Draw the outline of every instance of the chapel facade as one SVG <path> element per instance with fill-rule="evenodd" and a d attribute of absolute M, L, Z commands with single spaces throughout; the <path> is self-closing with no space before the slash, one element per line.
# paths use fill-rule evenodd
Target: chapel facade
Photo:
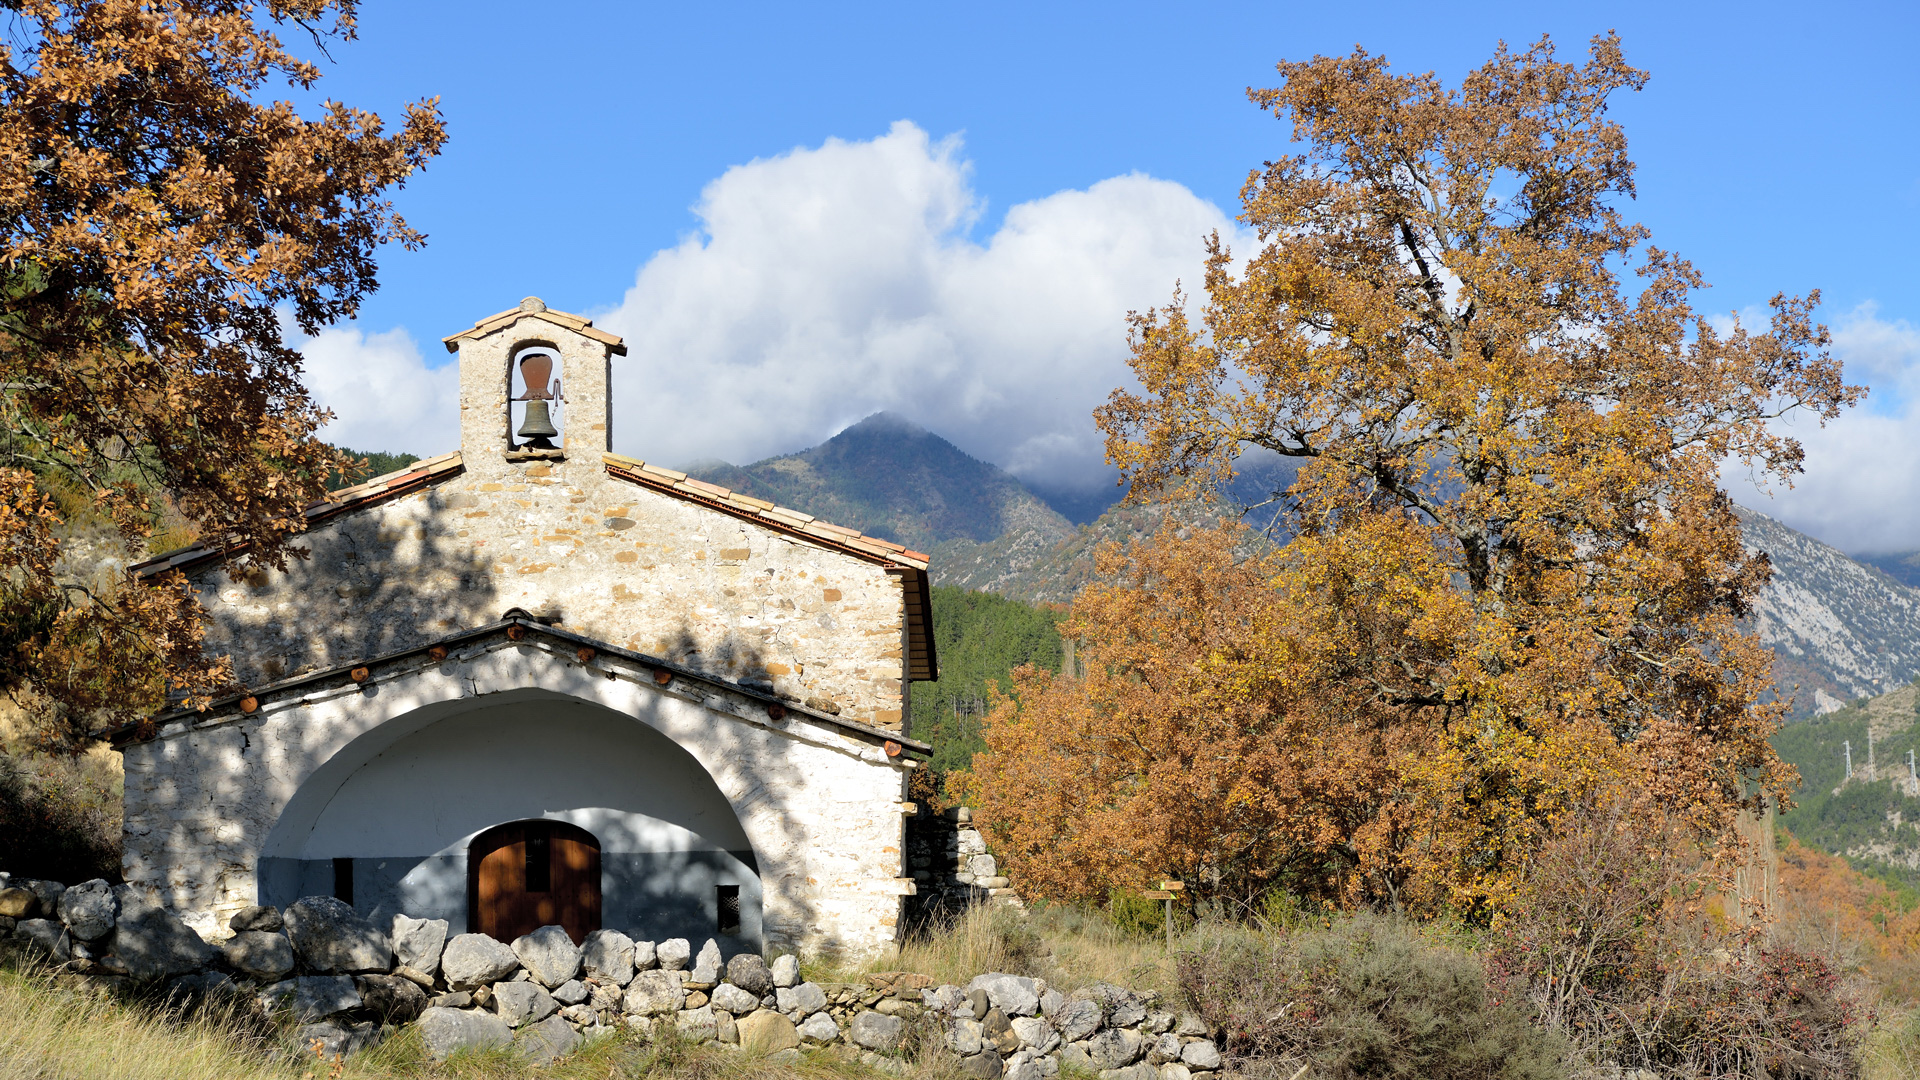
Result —
<path fill-rule="evenodd" d="M 936 677 L 926 555 L 612 452 L 611 360 L 626 353 L 620 338 L 531 298 L 444 340 L 460 358 L 460 449 L 338 492 L 306 510 L 305 559 L 236 579 L 227 571 L 235 552 L 205 543 L 156 557 L 135 570 L 158 587 L 183 577 L 210 613 L 208 649 L 231 657 L 237 687 L 204 711 L 172 710 L 114 736 L 126 764 L 124 876 L 215 939 L 238 908 L 330 894 L 379 919 L 399 912 L 506 939 L 552 922 L 578 937 L 603 926 L 646 939 L 717 937 L 728 950 L 791 950 L 868 957 L 888 947 L 912 884 L 902 860 L 907 777 L 930 750 L 906 729 L 911 682 Z"/>

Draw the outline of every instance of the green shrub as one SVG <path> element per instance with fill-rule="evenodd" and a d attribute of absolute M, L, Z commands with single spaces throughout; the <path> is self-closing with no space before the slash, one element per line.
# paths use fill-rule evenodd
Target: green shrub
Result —
<path fill-rule="evenodd" d="M 1335 920 L 1332 925 L 1262 935 L 1203 933 L 1201 946 L 1178 958 L 1182 988 L 1210 1026 L 1223 1034 L 1226 1049 L 1249 1072 L 1272 1072 L 1276 1063 L 1310 1064 L 1315 1077 L 1456 1080 L 1559 1080 L 1567 1075 L 1568 1048 L 1562 1038 L 1532 1026 L 1529 1009 L 1496 993 L 1474 955 L 1428 941 L 1413 925 L 1365 913 Z"/>

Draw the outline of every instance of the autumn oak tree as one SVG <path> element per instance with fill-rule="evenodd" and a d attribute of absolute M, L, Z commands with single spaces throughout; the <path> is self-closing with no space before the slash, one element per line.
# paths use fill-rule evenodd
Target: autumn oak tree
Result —
<path fill-rule="evenodd" d="M 1747 553 L 1717 471 L 1729 459 L 1778 482 L 1798 471 L 1802 450 L 1768 423 L 1793 409 L 1828 418 L 1856 400 L 1811 315 L 1819 297 L 1774 299 L 1770 327 L 1718 329 L 1691 304 L 1702 276 L 1620 212 L 1635 187 L 1624 132 L 1606 116 L 1611 96 L 1644 84 L 1612 35 L 1596 38 L 1584 66 L 1556 61 L 1550 41 L 1495 57 L 1450 89 L 1432 75 L 1399 75 L 1367 52 L 1279 65 L 1282 85 L 1250 96 L 1291 125 L 1295 150 L 1250 175 L 1240 215 L 1262 246 L 1241 265 L 1216 236 L 1209 241 L 1204 304 L 1190 317 L 1184 298 L 1130 320 L 1136 392 L 1116 391 L 1096 415 L 1135 498 L 1171 491 L 1193 495 L 1230 478 L 1249 451 L 1291 458 L 1299 472 L 1280 498 L 1293 539 L 1270 559 L 1228 566 L 1219 534 L 1166 535 L 1135 553 L 1117 581 L 1084 594 L 1065 633 L 1081 636 L 1094 673 L 1080 686 L 1028 671 L 989 722 L 972 790 L 1023 878 L 1065 895 L 1177 874 L 1246 898 L 1278 883 L 1347 900 L 1486 914 L 1510 903 L 1540 845 L 1574 817 L 1629 800 L 1634 818 L 1682 827 L 1704 857 L 1726 854 L 1732 815 L 1789 790 L 1790 773 L 1766 743 L 1785 706 L 1765 703 L 1772 657 L 1737 626 L 1769 572 L 1764 556 Z"/>
<path fill-rule="evenodd" d="M 424 239 L 393 210 L 386 195 L 437 153 L 445 137 L 434 101 L 415 103 L 392 134 L 378 116 L 331 102 L 304 118 L 290 102 L 270 100 L 275 85 L 311 89 L 321 72 L 282 43 L 280 32 L 317 49 L 354 37 L 355 0 L 5 0 L 8 32 L 0 54 L 0 496 L 0 679 L 46 726 L 50 741 L 70 743 L 91 726 L 135 718 L 167 694 L 201 696 L 225 678 L 221 666 L 201 655 L 197 608 L 178 581 L 147 589 L 82 580 L 61 548 L 80 517 L 106 521 L 131 553 L 140 551 L 165 502 L 195 532 L 227 543 L 235 573 L 284 564 L 304 506 L 320 497 L 339 456 L 312 437 L 326 417 L 302 388 L 300 357 L 282 338 L 283 316 L 307 333 L 352 314 L 376 284 L 373 250 L 387 241 L 413 247 Z"/>

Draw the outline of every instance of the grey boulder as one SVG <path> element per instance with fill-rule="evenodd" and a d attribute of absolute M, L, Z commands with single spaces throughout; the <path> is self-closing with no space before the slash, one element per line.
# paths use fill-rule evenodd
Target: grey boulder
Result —
<path fill-rule="evenodd" d="M 207 966 L 215 958 L 215 950 L 190 927 L 163 906 L 126 885 L 117 885 L 113 890 L 119 911 L 114 932 L 108 940 L 105 967 L 138 978 L 166 977 L 191 973 Z"/>
<path fill-rule="evenodd" d="M 675 1018 L 676 1027 L 682 1035 L 695 1041 L 705 1041 L 715 1039 L 719 1032 L 719 1025 L 711 1006 L 704 1005 L 700 1007 L 679 1012 Z"/>
<path fill-rule="evenodd" d="M 506 1047 L 514 1041 L 513 1031 L 496 1017 L 473 1011 L 434 1007 L 424 1011 L 416 1024 L 434 1061 L 443 1061 L 454 1053 L 465 1049 Z"/>
<path fill-rule="evenodd" d="M 783 954 L 775 959 L 771 966 L 770 972 L 775 988 L 786 988 L 796 986 L 800 981 L 800 969 L 797 957 L 792 954 Z"/>
<path fill-rule="evenodd" d="M 573 944 L 566 931 L 558 925 L 546 925 L 516 939 L 511 947 L 521 964 L 541 986 L 550 989 L 573 979 L 581 970 L 582 950 Z"/>
<path fill-rule="evenodd" d="M 262 982 L 276 981 L 291 972 L 294 967 L 294 955 L 291 943 L 284 934 L 250 930 L 238 932 L 220 947 L 224 960 L 234 971 Z"/>
<path fill-rule="evenodd" d="M 628 1013 L 643 1016 L 658 1016 L 678 1011 L 686 996 L 686 991 L 677 978 L 669 971 L 656 970 L 639 972 L 626 989 L 623 1009 Z"/>
<path fill-rule="evenodd" d="M 660 942 L 657 949 L 657 957 L 660 968 L 671 971 L 685 969 L 692 954 L 690 943 L 685 939 L 676 938 Z"/>
<path fill-rule="evenodd" d="M 635 971 L 650 969 L 658 965 L 659 961 L 655 942 L 634 939 L 634 967 Z"/>
<path fill-rule="evenodd" d="M 337 1057 L 344 1058 L 382 1042 L 382 1033 L 374 1022 L 344 1023 L 335 1021 L 303 1025 L 297 1032 L 295 1044 L 303 1054 L 311 1054 L 317 1049 L 320 1056 L 330 1060 Z"/>
<path fill-rule="evenodd" d="M 737 1017 L 746 1015 L 759 1009 L 761 998 L 736 985 L 723 983 L 714 988 L 711 994 L 711 1005 Z"/>
<path fill-rule="evenodd" d="M 778 1011 L 793 1017 L 811 1015 L 827 1008 L 827 998 L 824 990 L 815 983 L 807 982 L 792 988 L 780 988 L 775 991 Z"/>
<path fill-rule="evenodd" d="M 496 984 L 493 988 L 493 1008 L 502 1021 L 510 1027 L 517 1027 L 542 1020 L 557 1012 L 560 1004 L 542 988 L 530 980 Z"/>
<path fill-rule="evenodd" d="M 773 977 L 763 957 L 756 953 L 742 953 L 731 958 L 726 965 L 725 980 L 757 997 L 763 997 L 774 989 Z"/>
<path fill-rule="evenodd" d="M 289 937 L 300 960 L 309 970 L 327 974 L 344 974 L 388 971 L 392 965 L 393 951 L 388 935 L 341 900 L 331 897 L 305 897 L 290 905 L 283 914 Z"/>
<path fill-rule="evenodd" d="M 168 996 L 177 1000 L 205 1000 L 237 991 L 237 987 L 226 974 L 215 971 L 204 971 L 174 978 L 168 985 Z"/>
<path fill-rule="evenodd" d="M 442 919 L 414 919 L 402 914 L 396 914 L 392 920 L 391 939 L 397 965 L 408 967 L 430 977 L 438 972 L 449 929 L 449 921 Z"/>
<path fill-rule="evenodd" d="M 1039 1011 L 1039 987 L 1034 979 L 1003 973 L 994 972 L 978 976 L 968 984 L 968 990 L 985 990 L 992 1005 L 1000 1009 L 1009 1016 L 1032 1016 Z"/>
<path fill-rule="evenodd" d="M 228 919 L 228 928 L 236 933 L 245 931 L 276 932 L 285 928 L 281 912 L 277 907 L 270 906 L 253 905 L 241 909 Z"/>
<path fill-rule="evenodd" d="M 567 982 L 556 988 L 551 992 L 554 999 L 564 1006 L 580 1004 L 589 1000 L 591 992 L 587 984 L 576 979 Z"/>
<path fill-rule="evenodd" d="M 21 919 L 14 928 L 14 939 L 24 946 L 59 963 L 64 963 L 72 958 L 71 942 L 64 926 L 57 921 L 46 919 Z"/>
<path fill-rule="evenodd" d="M 83 941 L 93 941 L 103 937 L 113 929 L 118 911 L 118 905 L 110 883 L 103 879 L 93 879 L 65 890 L 57 904 L 58 916 L 68 927 L 74 938 Z"/>
<path fill-rule="evenodd" d="M 711 938 L 706 941 L 694 963 L 690 982 L 711 986 L 720 981 L 723 962 L 720 950 L 716 942 Z"/>
<path fill-rule="evenodd" d="M 1132 1063 L 1140 1056 L 1143 1039 L 1137 1032 L 1120 1029 L 1108 1029 L 1091 1038 L 1086 1052 L 1096 1070 L 1106 1070 L 1117 1069 Z"/>
<path fill-rule="evenodd" d="M 1179 1038 L 1169 1033 L 1156 1036 L 1147 1042 L 1146 1060 L 1150 1065 L 1159 1066 L 1178 1061 L 1181 1055 L 1181 1043 Z"/>
<path fill-rule="evenodd" d="M 363 1003 L 352 978 L 344 975 L 323 975 L 319 976 L 303 976 L 293 980 L 294 986 L 290 1004 L 296 1019 L 304 1024 L 317 1021 L 358 1007 Z"/>
<path fill-rule="evenodd" d="M 1055 1012 L 1053 1019 L 1063 1039 L 1069 1042 L 1076 1042 L 1089 1038 L 1102 1025 L 1103 1013 L 1099 1004 L 1090 1000 L 1070 1000 Z"/>
<path fill-rule="evenodd" d="M 411 1022 L 427 1007 L 428 999 L 425 991 L 415 983 L 402 977 L 391 975 L 369 974 L 354 977 L 354 983 L 363 1001 L 363 1007 L 378 1017 L 382 1023 L 401 1024 Z"/>
<path fill-rule="evenodd" d="M 798 1032 L 806 1040 L 821 1043 L 832 1043 L 840 1038 L 840 1030 L 834 1020 L 825 1012 L 818 1012 L 809 1017 L 799 1025 Z"/>
<path fill-rule="evenodd" d="M 508 946 L 487 935 L 470 933 L 454 937 L 444 948 L 441 961 L 442 971 L 450 988 L 454 990 L 470 990 L 505 979 L 519 967 L 519 959 Z"/>
<path fill-rule="evenodd" d="M 1003 1061 L 1000 1054 L 992 1050 L 987 1050 L 961 1059 L 961 1067 L 963 1074 L 975 1080 L 998 1080 L 1003 1074 Z"/>
<path fill-rule="evenodd" d="M 37 879 L 24 879 L 15 883 L 30 890 L 35 896 L 38 902 L 38 910 L 50 917 L 57 915 L 59 901 L 66 889 L 65 885 L 56 881 Z"/>
<path fill-rule="evenodd" d="M 889 1052 L 899 1049 L 906 1026 L 901 1018 L 870 1011 L 863 1011 L 854 1017 L 849 1029 L 849 1037 L 856 1045 L 878 1052 Z"/>
<path fill-rule="evenodd" d="M 524 1027 L 514 1041 L 515 1050 L 530 1063 L 536 1066 L 547 1066 L 575 1051 L 581 1045 L 582 1038 L 566 1020 L 558 1016 L 552 1016 Z"/>
<path fill-rule="evenodd" d="M 1180 1061 L 1194 1070 L 1216 1070 L 1222 1067 L 1222 1058 L 1215 1043 L 1202 1039 L 1187 1043 L 1181 1048 Z"/>
<path fill-rule="evenodd" d="M 599 980 L 623 987 L 632 980 L 635 969 L 635 942 L 625 934 L 612 930 L 598 930 L 586 935 L 581 947 L 581 961 L 587 974 Z"/>

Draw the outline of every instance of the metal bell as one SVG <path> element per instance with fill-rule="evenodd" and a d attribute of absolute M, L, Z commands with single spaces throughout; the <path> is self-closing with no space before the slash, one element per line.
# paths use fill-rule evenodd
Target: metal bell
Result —
<path fill-rule="evenodd" d="M 526 445 L 531 448 L 544 449 L 554 449 L 550 439 L 560 433 L 551 422 L 549 401 L 536 399 L 526 402 L 525 418 L 517 434 L 530 440 Z"/>

